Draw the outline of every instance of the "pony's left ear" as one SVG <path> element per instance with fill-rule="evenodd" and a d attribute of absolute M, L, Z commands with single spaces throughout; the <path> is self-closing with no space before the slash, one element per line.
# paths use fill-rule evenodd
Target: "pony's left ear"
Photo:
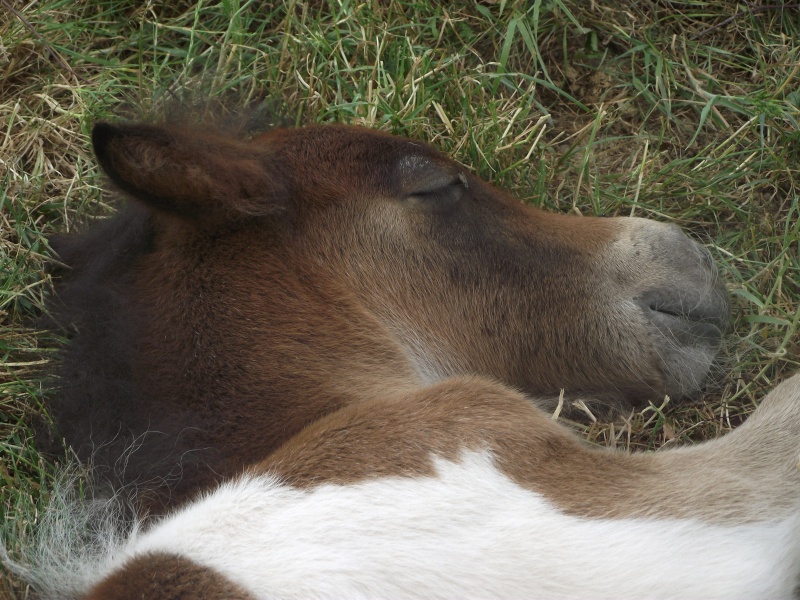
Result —
<path fill-rule="evenodd" d="M 255 147 L 245 142 L 206 133 L 148 125 L 117 125 L 98 123 L 92 130 L 92 140 L 95 153 L 103 170 L 120 189 L 151 208 L 201 222 L 208 219 L 215 221 L 240 215 L 263 215 L 278 212 L 286 208 L 289 196 L 289 183 L 274 154 L 269 148 Z"/>

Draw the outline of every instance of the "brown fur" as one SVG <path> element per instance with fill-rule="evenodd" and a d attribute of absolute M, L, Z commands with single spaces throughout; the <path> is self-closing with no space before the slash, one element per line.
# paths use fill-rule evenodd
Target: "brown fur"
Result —
<path fill-rule="evenodd" d="M 727 319 L 727 300 L 706 255 L 674 228 L 639 220 L 578 218 L 550 214 L 524 206 L 425 145 L 358 128 L 326 127 L 275 130 L 249 142 L 165 127 L 99 125 L 92 134 L 97 156 L 113 182 L 135 200 L 119 217 L 57 248 L 72 270 L 60 285 L 55 315 L 74 330 L 54 411 L 60 434 L 115 485 L 133 483 L 158 492 L 144 501 L 154 510 L 180 502 L 272 454 L 308 426 L 342 409 L 389 401 L 398 393 L 425 395 L 428 382 L 446 377 L 473 374 L 496 379 L 534 395 L 558 394 L 558 390 L 627 402 L 667 392 L 679 395 L 698 388 L 704 374 L 685 384 L 683 352 L 699 339 L 712 353 Z"/>
<path fill-rule="evenodd" d="M 182 557 L 160 553 L 151 553 L 138 556 L 128 561 L 125 566 L 106 578 L 86 594 L 82 600 L 176 600 L 189 600 L 201 598 L 205 600 L 255 600 L 248 592 L 209 567 L 202 566 Z"/>
<path fill-rule="evenodd" d="M 457 461 L 464 450 L 490 450 L 500 470 L 520 485 L 544 495 L 563 512 L 579 516 L 599 518 L 653 517 L 664 518 L 695 518 L 722 523 L 737 523 L 774 518 L 796 507 L 800 483 L 799 456 L 800 422 L 793 414 L 800 405 L 800 377 L 778 388 L 748 425 L 724 439 L 694 448 L 642 454 L 631 454 L 590 447 L 538 409 L 529 400 L 503 386 L 473 377 L 446 381 L 421 390 L 386 395 L 373 402 L 348 406 L 312 425 L 252 470 L 275 473 L 292 485 L 304 487 L 323 483 L 346 484 L 382 476 L 418 477 L 434 475 L 432 456 Z"/>

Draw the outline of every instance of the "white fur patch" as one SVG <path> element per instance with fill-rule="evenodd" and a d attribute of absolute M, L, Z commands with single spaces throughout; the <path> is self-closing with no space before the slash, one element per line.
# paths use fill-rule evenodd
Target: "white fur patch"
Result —
<path fill-rule="evenodd" d="M 227 484 L 130 540 L 114 561 L 116 569 L 128 557 L 151 550 L 175 553 L 218 570 L 259 598 L 467 598 L 790 598 L 800 572 L 800 515 L 779 521 L 726 527 L 697 521 L 634 519 L 608 520 L 577 518 L 563 514 L 537 494 L 519 487 L 496 469 L 488 452 L 465 453 L 460 463 L 437 460 L 438 477 L 378 479 L 347 486 L 325 485 L 305 491 L 291 488 L 270 477 L 245 477 Z"/>

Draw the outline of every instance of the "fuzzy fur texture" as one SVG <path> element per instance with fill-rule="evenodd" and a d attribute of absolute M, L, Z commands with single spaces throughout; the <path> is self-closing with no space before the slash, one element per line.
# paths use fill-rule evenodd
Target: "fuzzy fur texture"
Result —
<path fill-rule="evenodd" d="M 142 575 L 158 592 L 153 598 L 304 598 L 524 597 L 529 598 L 792 598 L 800 580 L 800 374 L 777 387 L 745 424 L 728 436 L 690 448 L 634 455 L 587 448 L 520 396 L 471 378 L 430 389 L 436 405 L 433 412 L 409 399 L 371 408 L 376 444 L 368 461 L 362 447 L 345 454 L 350 434 L 365 444 L 371 428 L 350 413 L 344 438 L 324 420 L 293 442 L 296 452 L 279 455 L 268 470 L 253 469 L 162 518 L 146 522 L 125 520 L 130 511 L 120 495 L 107 501 L 57 494 L 38 527 L 38 539 L 17 564 L 5 558 L 6 565 L 29 581 L 43 598 L 125 599 L 138 590 Z M 390 415 L 398 410 L 421 412 L 416 439 Z M 566 509 L 557 486 L 595 501 Z M 476 399 L 462 412 L 447 404 L 449 395 L 469 403 L 468 387 Z M 461 451 L 431 431 L 453 429 L 452 439 L 462 440 Z M 330 461 L 351 465 L 349 478 L 331 473 Z M 465 432 L 471 430 L 487 443 L 477 449 Z M 560 479 L 547 476 L 547 461 L 562 472 Z M 352 461 L 360 452 L 365 461 L 357 466 Z M 591 507 L 592 514 L 575 514 L 582 507 Z M 450 415 L 449 426 L 440 420 L 440 414 Z"/>
<path fill-rule="evenodd" d="M 8 540 L 0 540 L 0 562 L 8 570 L 30 585 L 35 597 L 44 600 L 61 600 L 78 597 L 100 580 L 101 574 L 112 568 L 121 548 L 125 547 L 129 539 L 136 537 L 142 522 L 138 519 L 132 519 L 132 495 L 121 491 L 111 497 L 93 495 L 91 485 L 85 485 L 87 469 L 75 464 L 64 466 L 50 493 L 47 508 L 39 514 L 32 538 L 26 539 L 14 555 L 10 554 Z"/>
<path fill-rule="evenodd" d="M 260 598 L 470 598 L 718 598 L 722 599 L 789 598 L 794 591 L 800 566 L 800 515 L 762 523 L 724 527 L 695 520 L 650 519 L 594 520 L 566 516 L 537 494 L 521 488 L 497 471 L 488 453 L 467 453 L 457 462 L 436 460 L 437 476 L 413 479 L 389 478 L 345 486 L 326 485 L 307 492 L 287 488 L 269 477 L 245 478 L 224 487 L 163 522 L 127 547 L 124 554 L 158 551 L 178 554 L 222 572 Z"/>
<path fill-rule="evenodd" d="M 800 514 L 748 524 L 716 525 L 693 519 L 589 519 L 565 515 L 538 494 L 524 489 L 497 470 L 488 452 L 467 452 L 457 462 L 435 459 L 436 476 L 416 478 L 389 477 L 346 486 L 326 484 L 311 490 L 292 489 L 271 476 L 246 476 L 226 484 L 141 533 L 134 531 L 125 540 L 119 539 L 115 519 L 104 520 L 110 542 L 46 575 L 51 588 L 47 598 L 64 598 L 67 589 L 75 598 L 112 572 L 129 568 L 132 559 L 150 555 L 175 556 L 223 575 L 228 582 L 255 598 L 537 598 L 560 599 L 601 598 L 718 598 L 723 599 L 792 598 L 800 571 Z M 152 579 L 159 578 L 162 561 L 151 568 Z"/>

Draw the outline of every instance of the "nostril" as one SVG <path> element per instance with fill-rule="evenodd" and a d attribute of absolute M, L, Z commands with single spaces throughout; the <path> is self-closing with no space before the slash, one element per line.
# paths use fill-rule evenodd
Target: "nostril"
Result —
<path fill-rule="evenodd" d="M 622 275 L 631 277 L 623 282 L 632 284 L 635 291 L 633 298 L 647 318 L 669 321 L 684 321 L 686 325 L 712 325 L 723 331 L 729 328 L 729 306 L 728 295 L 711 252 L 700 243 L 689 238 L 675 224 L 663 224 L 646 221 L 632 221 L 630 243 L 626 248 L 628 261 Z"/>
<path fill-rule="evenodd" d="M 675 294 L 670 293 L 671 290 L 656 290 L 644 294 L 640 300 L 640 304 L 647 307 L 650 311 L 674 317 L 691 319 L 695 312 L 686 301 L 686 297 L 682 298 Z"/>
<path fill-rule="evenodd" d="M 712 325 L 722 331 L 727 330 L 729 315 L 729 306 L 727 298 L 727 294 L 722 286 L 718 286 L 702 289 L 694 287 L 677 285 L 672 288 L 662 288 L 646 292 L 637 299 L 638 303 L 651 319 L 656 318 L 671 320 L 681 320 L 691 323 Z"/>

